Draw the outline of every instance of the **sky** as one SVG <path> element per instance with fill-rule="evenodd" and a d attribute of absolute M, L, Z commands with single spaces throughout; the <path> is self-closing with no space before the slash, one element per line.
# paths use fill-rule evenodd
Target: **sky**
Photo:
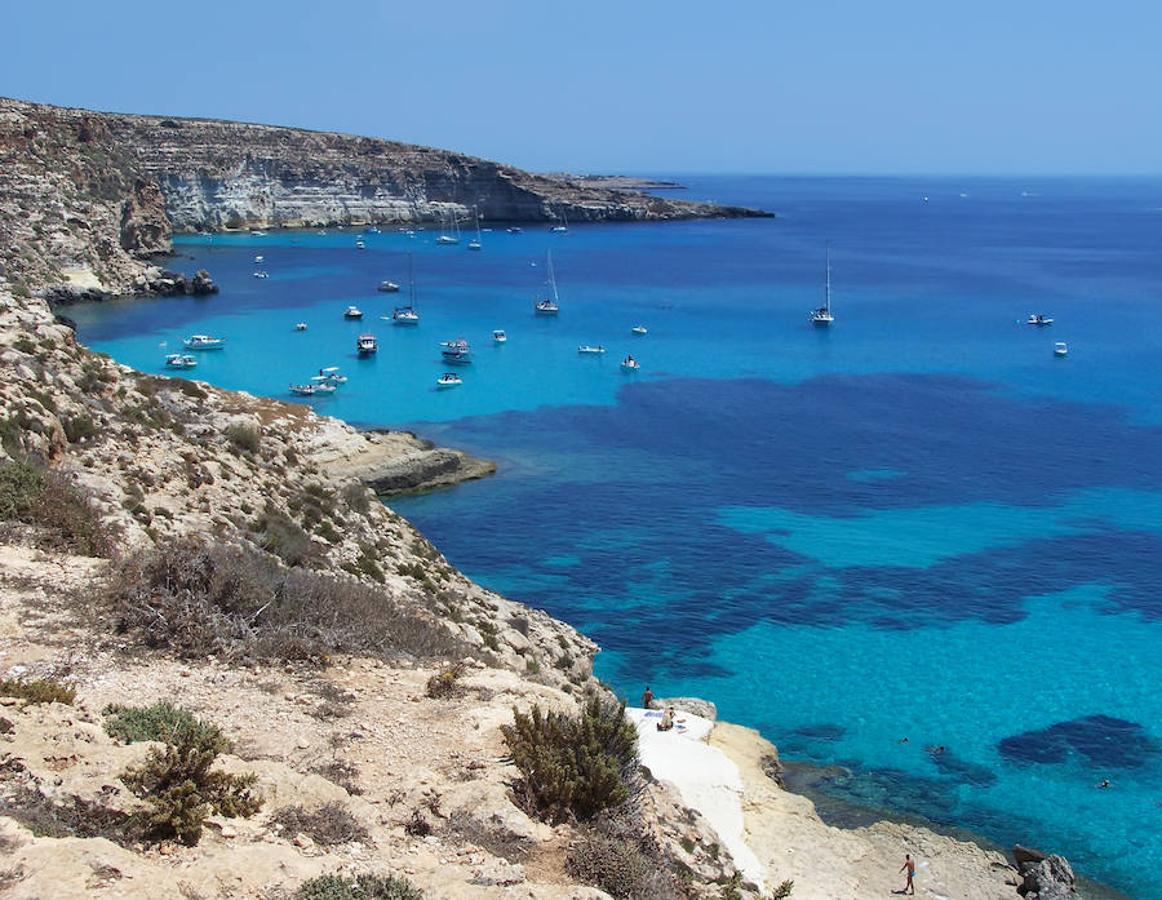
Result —
<path fill-rule="evenodd" d="M 615 173 L 722 172 L 809 174 L 1162 174 L 1162 3 L 1157 0 L 795 0 L 674 0 L 394 1 L 206 0 L 202 3 L 128 2 L 0 2 L 0 95 L 105 110 L 226 118 L 357 133 L 453 149 L 535 170 Z"/>

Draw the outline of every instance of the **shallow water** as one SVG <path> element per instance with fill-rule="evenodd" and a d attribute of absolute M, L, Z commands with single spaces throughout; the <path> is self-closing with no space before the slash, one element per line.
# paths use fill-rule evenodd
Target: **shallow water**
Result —
<path fill-rule="evenodd" d="M 849 766 L 855 774 L 824 787 L 842 797 L 970 827 L 997 840 L 1038 844 L 1067 854 L 1081 870 L 1140 896 L 1162 896 L 1162 720 L 1162 533 L 1162 182 L 692 178 L 688 194 L 778 209 L 780 219 L 575 227 L 566 235 L 485 233 L 483 253 L 434 246 L 432 232 L 368 234 L 366 251 L 354 250 L 354 231 L 183 240 L 179 268 L 208 267 L 224 288 L 218 298 L 121 302 L 72 310 L 84 341 L 148 372 L 190 331 L 225 334 L 227 350 L 202 356 L 197 378 L 278 396 L 323 365 L 344 365 L 352 381 L 315 407 L 365 425 L 414 424 L 428 436 L 500 460 L 497 478 L 395 503 L 474 579 L 566 618 L 603 644 L 598 673 L 633 698 L 648 681 L 657 693 L 710 696 L 728 718 L 758 727 L 790 756 Z M 402 330 L 378 319 L 401 297 L 373 292 L 382 278 L 407 283 L 406 252 L 413 253 L 423 325 Z M 477 351 L 460 389 L 436 393 L 440 340 L 464 335 Z M 821 292 L 824 239 L 831 239 L 836 326 L 824 332 L 805 323 Z M 552 247 L 563 299 L 558 320 L 536 319 L 530 307 Z M 364 329 L 380 334 L 378 358 L 355 360 L 353 338 Z M 1032 311 L 1056 317 L 1051 329 L 1018 324 Z M 617 363 L 632 351 L 644 370 L 625 376 Z M 607 345 L 605 357 L 578 357 L 581 342 Z M 341 320 L 348 302 L 366 310 L 363 324 Z M 1053 340 L 1070 342 L 1067 359 L 1052 357 Z M 488 334 L 503 326 L 510 342 L 493 347 Z M 257 252 L 271 278 L 251 279 Z"/>

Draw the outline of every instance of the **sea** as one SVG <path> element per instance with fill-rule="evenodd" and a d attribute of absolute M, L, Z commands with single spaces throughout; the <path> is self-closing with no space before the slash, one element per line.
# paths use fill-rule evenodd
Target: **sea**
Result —
<path fill-rule="evenodd" d="M 174 269 L 208 268 L 222 289 L 213 297 L 122 300 L 71 308 L 81 341 L 143 371 L 163 373 L 163 357 L 192 332 L 226 337 L 225 350 L 201 354 L 193 378 L 278 398 L 325 366 L 340 366 L 350 381 L 313 407 L 361 426 L 403 428 L 499 462 L 497 476 L 437 493 L 391 501 L 473 579 L 568 621 L 601 644 L 596 673 L 635 705 L 647 685 L 659 696 L 695 695 L 715 701 L 721 717 L 759 729 L 786 758 L 822 766 L 814 788 L 846 804 L 968 829 L 1003 846 L 1017 841 L 1066 855 L 1080 872 L 1136 897 L 1162 898 L 1162 179 L 831 178 L 691 175 L 670 196 L 762 207 L 777 218 L 547 227 L 482 222 L 481 251 L 436 244 L 437 230 L 331 230 L 179 237 Z M 457 389 L 437 391 L 441 341 L 465 337 L 474 350 Z M 534 316 L 550 253 L 561 300 L 558 317 Z M 829 245 L 834 325 L 813 328 L 807 314 L 822 301 Z M 421 325 L 395 328 L 384 316 L 409 299 L 412 277 Z M 357 358 L 356 335 L 376 333 L 379 354 Z M 385 278 L 401 284 L 400 294 L 376 292 Z M 348 304 L 364 311 L 362 322 L 343 319 Z M 604 346 L 605 354 L 578 354 L 580 344 Z M 628 373 L 619 364 L 632 353 L 641 368 Z M 1039 312 L 1053 325 L 1025 324 Z"/>

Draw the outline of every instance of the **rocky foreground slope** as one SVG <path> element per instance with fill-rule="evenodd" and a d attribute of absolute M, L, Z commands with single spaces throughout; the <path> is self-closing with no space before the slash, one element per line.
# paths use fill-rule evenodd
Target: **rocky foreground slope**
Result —
<path fill-rule="evenodd" d="M 323 226 L 345 224 L 438 222 L 450 216 L 469 217 L 475 207 L 486 221 L 648 221 L 716 216 L 767 215 L 751 209 L 660 198 L 632 190 L 610 189 L 578 180 L 536 175 L 506 165 L 453 152 L 364 137 L 225 121 L 100 113 L 0 98 L 0 262 L 17 291 L 79 279 L 84 287 L 119 293 L 148 288 L 140 261 L 169 252 L 172 232 L 250 228 Z"/>

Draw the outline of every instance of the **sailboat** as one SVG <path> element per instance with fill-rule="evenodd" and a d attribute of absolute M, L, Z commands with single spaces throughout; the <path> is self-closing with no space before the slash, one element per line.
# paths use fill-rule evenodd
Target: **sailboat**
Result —
<path fill-rule="evenodd" d="M 563 207 L 561 210 L 561 216 L 562 222 L 550 228 L 550 232 L 555 233 L 565 233 L 568 229 L 567 216 Z"/>
<path fill-rule="evenodd" d="M 437 237 L 436 243 L 444 245 L 454 245 L 459 243 L 460 239 L 458 217 L 449 210 L 445 223 L 444 233 Z"/>
<path fill-rule="evenodd" d="M 393 325 L 404 326 L 411 326 L 418 325 L 420 320 L 417 307 L 414 274 L 414 261 L 411 253 L 409 253 L 409 302 L 408 306 L 397 307 L 393 309 L 392 319 Z"/>
<path fill-rule="evenodd" d="M 482 249 L 481 233 L 478 210 L 476 206 L 474 206 L 474 216 L 476 232 L 476 237 L 468 243 L 468 249 L 471 250 L 478 251 Z"/>
<path fill-rule="evenodd" d="M 830 256 L 830 246 L 828 242 L 826 252 L 825 299 L 825 304 L 810 313 L 810 320 L 813 325 L 826 327 L 831 325 L 834 321 L 830 306 L 831 300 L 831 279 Z"/>
<path fill-rule="evenodd" d="M 534 310 L 537 315 L 557 315 L 559 311 L 559 298 L 551 254 L 551 250 L 547 254 L 548 282 L 552 296 L 538 299 L 535 304 Z"/>

